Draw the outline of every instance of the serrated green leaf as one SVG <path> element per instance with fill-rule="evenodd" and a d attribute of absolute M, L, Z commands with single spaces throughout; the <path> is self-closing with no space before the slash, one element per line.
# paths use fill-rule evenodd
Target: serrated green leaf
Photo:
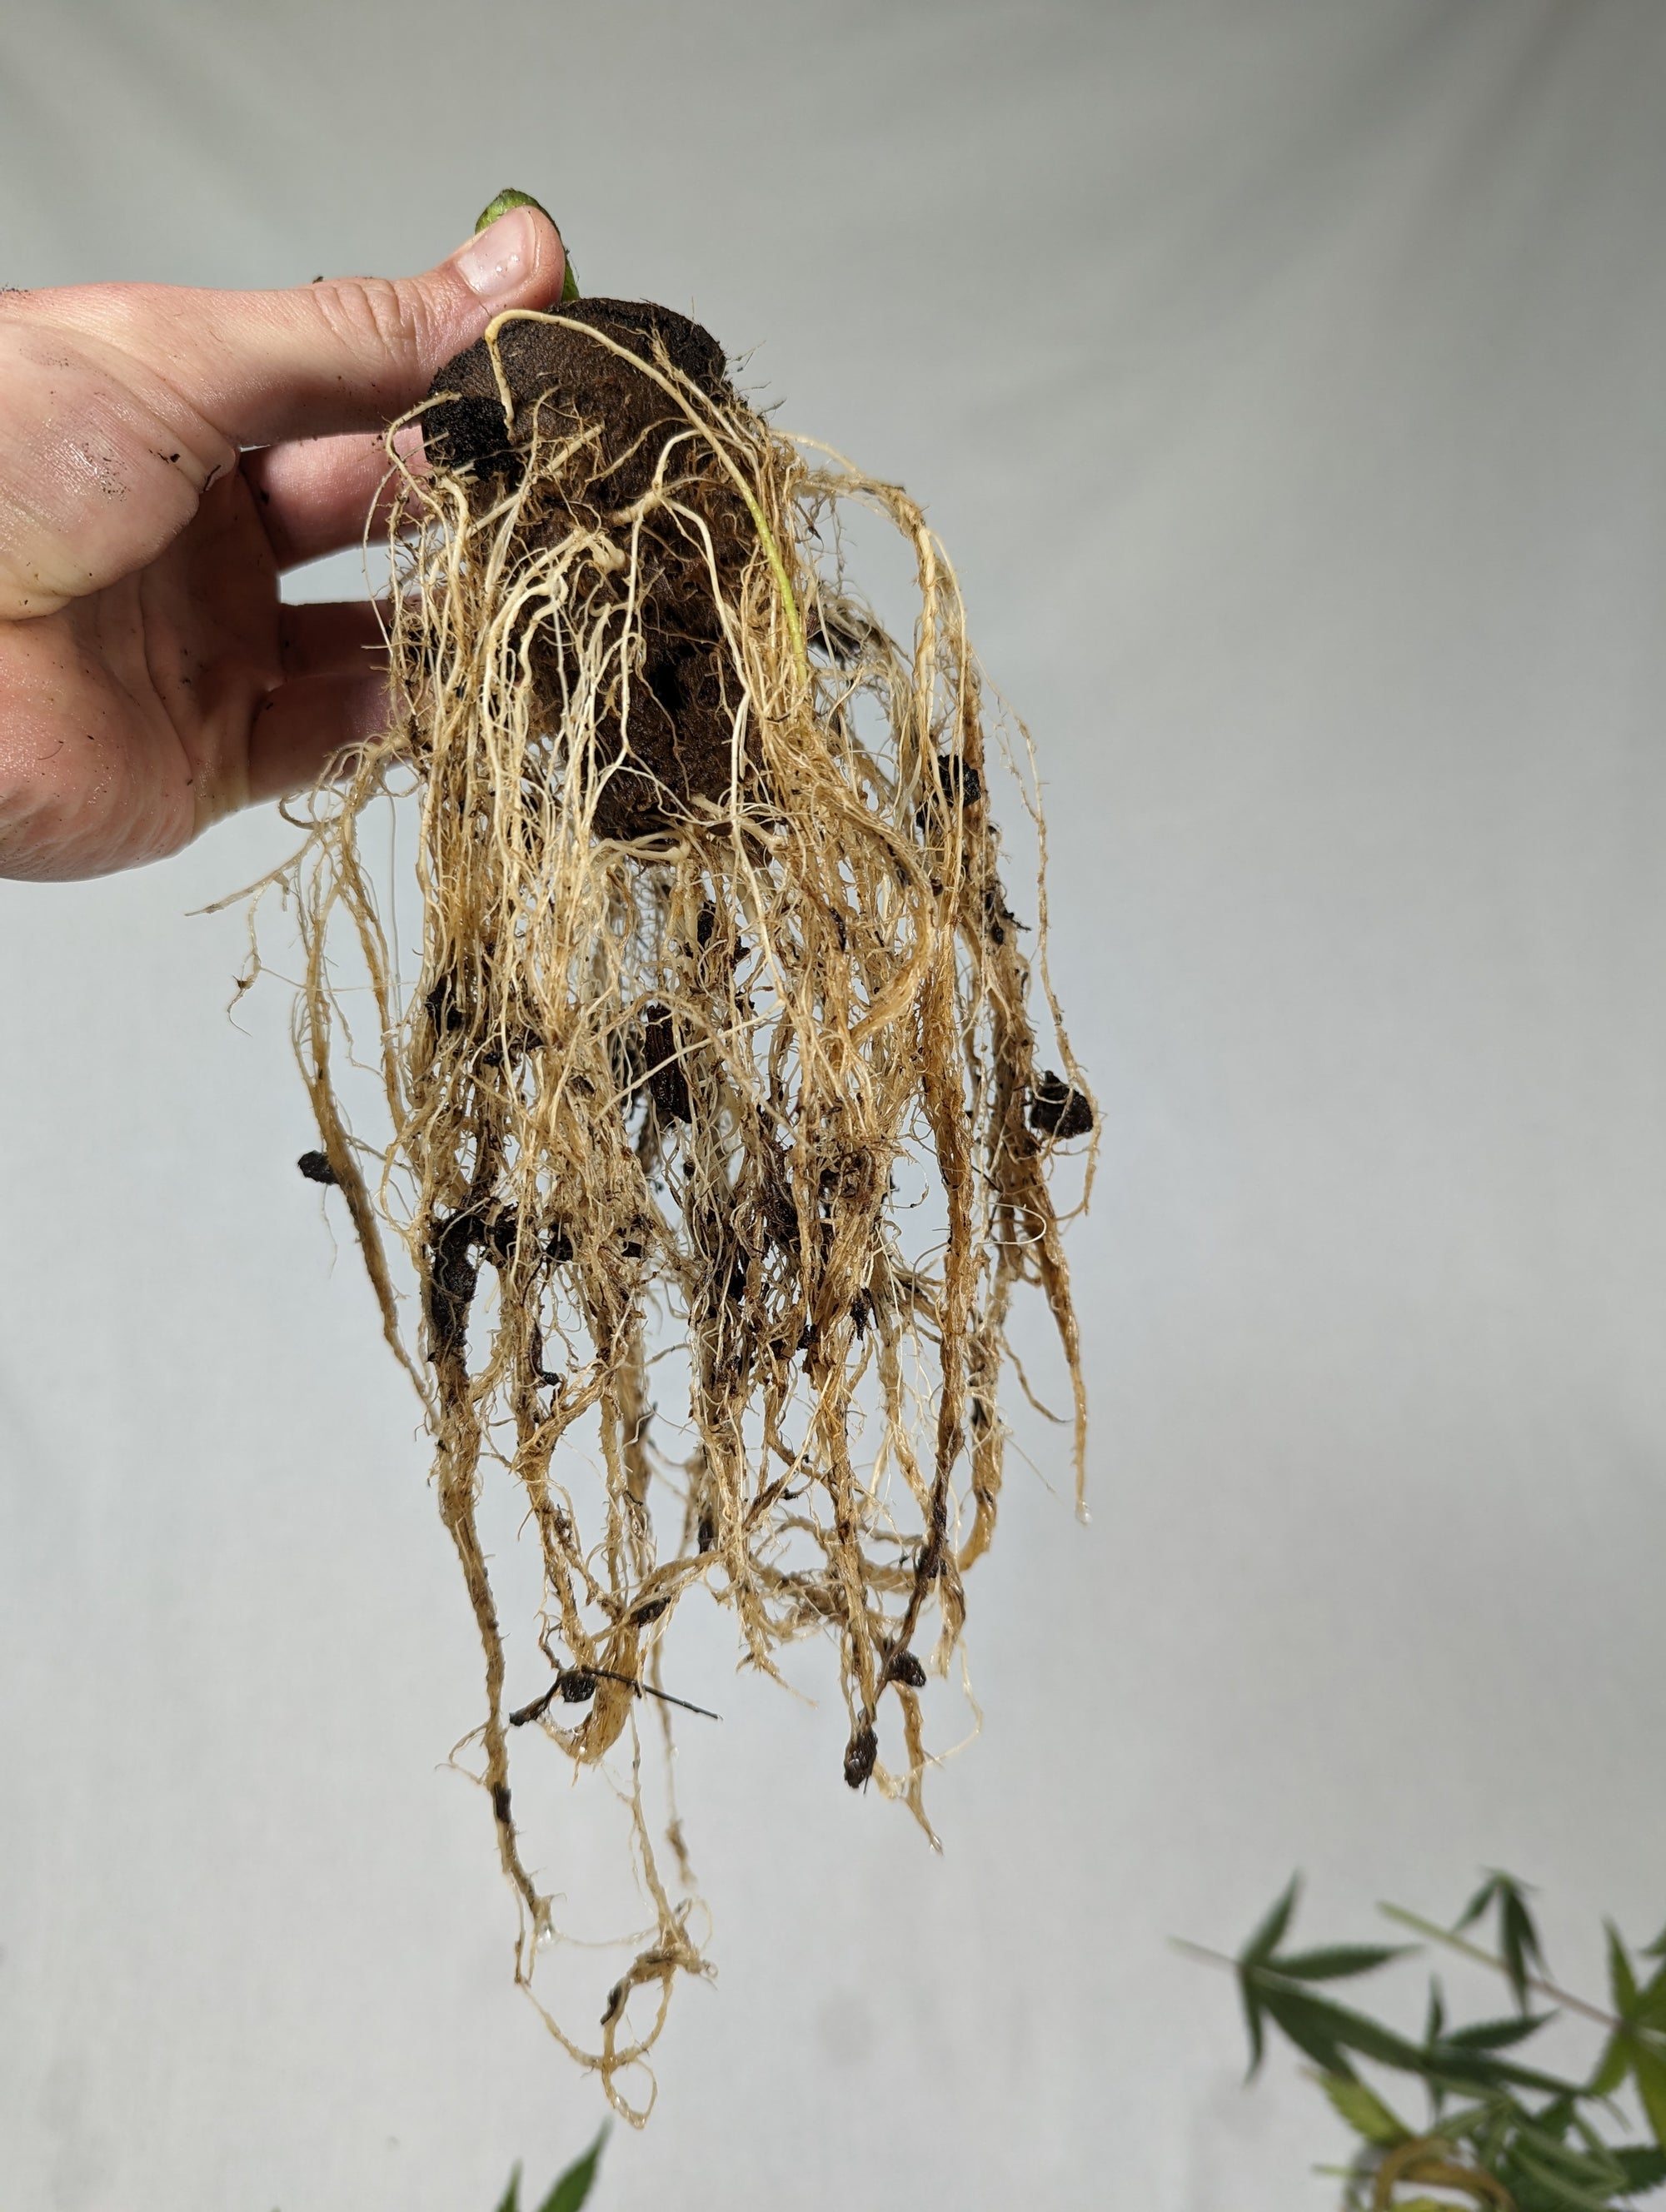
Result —
<path fill-rule="evenodd" d="M 1258 1994 L 1251 1985 L 1249 1972 L 1241 1968 L 1237 1976 L 1250 2053 L 1246 2079 L 1254 2080 L 1264 2060 L 1265 2053 L 1263 2015 Z"/>
<path fill-rule="evenodd" d="M 1517 2131 L 1515 2148 L 1525 2143 L 1533 2153 L 1570 2179 L 1584 2185 L 1612 2189 L 1619 2180 L 1619 2168 L 1605 2145 L 1597 2140 L 1584 2151 L 1578 2150 L 1564 2140 L 1560 2131 L 1546 2128 L 1541 2122 L 1528 2122 Z M 1572 2115 L 1564 2112 L 1560 2124 L 1565 2127 Z"/>
<path fill-rule="evenodd" d="M 496 2212 L 519 2212 L 519 2185 L 521 2170 L 518 2163 L 513 2170 L 505 2195 L 496 2209 Z"/>
<path fill-rule="evenodd" d="M 1610 1990 L 1614 2009 L 1622 2020 L 1630 2022 L 1635 2019 L 1640 1995 L 1635 1974 L 1620 1935 L 1612 1920 L 1604 1923 L 1608 1939 Z"/>
<path fill-rule="evenodd" d="M 1335 2032 L 1334 2008 L 1322 2002 L 1291 1991 L 1263 1992 L 1262 2002 L 1268 2014 L 1292 2044 L 1327 2074 L 1351 2080 L 1353 2074 Z"/>
<path fill-rule="evenodd" d="M 1502 1870 L 1493 1869 L 1465 1907 L 1452 1931 L 1457 1934 L 1480 1918 L 1495 1903 L 1499 1912 L 1499 1943 L 1502 1962 L 1520 2008 L 1526 2011 L 1528 1986 L 1533 1968 L 1544 1969 L 1544 1960 L 1537 1929 L 1526 1903 L 1526 1887 Z"/>
<path fill-rule="evenodd" d="M 1614 2154 L 1626 2178 L 1624 2193 L 1630 2195 L 1645 2194 L 1666 2183 L 1666 2152 L 1654 2145 L 1627 2145 L 1616 2148 Z"/>
<path fill-rule="evenodd" d="M 1280 1957 L 1274 1962 L 1280 1973 L 1290 1978 L 1304 1981 L 1341 1979 L 1372 1972 L 1395 1959 L 1408 1955 L 1419 1947 L 1345 1945 L 1329 1947 Z"/>
<path fill-rule="evenodd" d="M 1573 2127 L 1592 2154 L 1612 2159 L 1614 2150 L 1583 2112 L 1576 2110 L 1573 2114 Z"/>
<path fill-rule="evenodd" d="M 1460 2106 L 1443 2118 L 1437 2132 L 1442 2136 L 1457 2139 L 1473 2135 L 1495 2118 L 1497 2111 L 1496 2100 L 1490 2099 L 1468 2106 Z"/>
<path fill-rule="evenodd" d="M 1322 2072 L 1316 2077 L 1323 2092 L 1343 2121 L 1368 2143 L 1386 2149 L 1410 2138 L 1412 2131 L 1369 2087 L 1356 2078 Z"/>
<path fill-rule="evenodd" d="M 1663 1963 L 1639 1991 L 1637 2017 L 1639 2023 L 1655 2027 L 1666 2027 L 1666 1963 Z"/>
<path fill-rule="evenodd" d="M 1631 2069 L 1631 2037 L 1617 2033 L 1609 2039 L 1590 2083 L 1588 2094 L 1594 2097 L 1605 2099 L 1613 2096 L 1624 2083 Z"/>
<path fill-rule="evenodd" d="M 1552 2012 L 1539 2014 L 1515 2015 L 1472 2023 L 1450 2032 L 1444 2039 L 1446 2045 L 1479 2051 L 1508 2048 L 1529 2038 L 1557 2016 Z"/>
<path fill-rule="evenodd" d="M 1631 2072 L 1651 2130 L 1659 2147 L 1666 2152 L 1666 2057 L 1648 2045 L 1633 2041 L 1630 2051 Z"/>
<path fill-rule="evenodd" d="M 1511 2165 L 1532 2179 L 1537 2189 L 1550 2205 L 1566 2209 L 1566 2212 L 1613 2212 L 1612 2189 L 1604 2185 L 1601 2194 L 1594 2193 L 1562 2172 L 1519 2139 L 1511 2147 Z"/>
<path fill-rule="evenodd" d="M 595 2179 L 599 2157 L 608 2133 L 608 2124 L 605 2123 L 589 2148 L 561 2173 L 538 2212 L 578 2212 L 587 2198 Z"/>
<path fill-rule="evenodd" d="M 1500 1878 L 1500 1944 L 1506 1972 L 1521 2011 L 1528 2010 L 1529 1978 L 1535 1966 L 1542 1971 L 1545 1964 L 1539 1937 L 1519 1886 L 1506 1878 Z"/>
<path fill-rule="evenodd" d="M 1508 1878 L 1490 1871 L 1487 1879 L 1470 1899 L 1457 1921 L 1453 1923 L 1455 1932 L 1461 1932 L 1482 1917 L 1499 1893 L 1501 1883 Z"/>
<path fill-rule="evenodd" d="M 1240 1979 L 1267 2014 L 1293 2043 L 1325 2070 L 1351 2076 L 1353 2069 L 1341 2054 L 1348 2051 L 1400 2070 L 1420 2075 L 1433 2087 L 1458 2091 L 1497 2090 L 1510 2087 L 1535 2090 L 1553 2097 L 1578 2096 L 1580 2086 L 1483 2051 L 1455 2047 L 1449 2039 L 1432 2045 L 1417 2045 L 1365 2015 L 1320 1996 L 1303 1984 L 1286 1980 L 1276 1965 L 1242 1968 Z"/>
<path fill-rule="evenodd" d="M 1273 1956 L 1290 1923 L 1300 1893 L 1301 1877 L 1298 1872 L 1251 1936 L 1237 1960 L 1240 1966 L 1260 1964 Z"/>
<path fill-rule="evenodd" d="M 1420 2071 L 1424 2057 L 1419 2048 L 1365 2015 L 1311 1993 L 1304 1985 L 1286 1981 L 1274 1967 L 1246 1968 L 1243 1978 L 1254 1989 L 1266 2013 L 1295 2044 L 1326 2071 L 1351 2076 L 1353 2070 L 1341 2054 L 1347 2049 L 1403 2070 Z"/>
<path fill-rule="evenodd" d="M 1515 2088 L 1534 2090 L 1553 2097 L 1577 2096 L 1585 2093 L 1583 2086 L 1482 2051 L 1456 2050 L 1449 2040 L 1420 2053 L 1420 2069 L 1444 2079 L 1455 2087 L 1478 2090 Z"/>
<path fill-rule="evenodd" d="M 1274 1951 L 1290 1923 L 1299 1893 L 1301 1877 L 1297 1874 L 1249 1938 L 1237 1961 L 1250 2056 L 1247 2078 L 1254 2079 L 1265 2059 L 1263 2008 L 1253 1982 L 1254 1969 Z"/>
<path fill-rule="evenodd" d="M 1426 2046 L 1432 2046 L 1440 2039 L 1444 2027 L 1445 2014 L 1444 1995 L 1438 1977 L 1431 1976 L 1423 2039 Z M 1447 2093 L 1444 2086 L 1437 2082 L 1429 2082 L 1428 2087 L 1433 2117 L 1438 2119 L 1441 2118 Z"/>
<path fill-rule="evenodd" d="M 1501 2170 L 1505 2154 L 1515 2121 L 1495 2118 L 1486 2126 L 1475 2129 L 1470 2139 L 1472 2152 L 1475 2161 L 1489 2172 L 1496 2172 Z"/>

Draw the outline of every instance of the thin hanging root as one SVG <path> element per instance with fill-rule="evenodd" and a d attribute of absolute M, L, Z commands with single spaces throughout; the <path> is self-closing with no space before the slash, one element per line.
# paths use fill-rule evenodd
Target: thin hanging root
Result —
<path fill-rule="evenodd" d="M 624 455 L 607 421 L 550 422 L 512 388 L 499 349 L 520 317 L 493 325 L 491 364 L 520 444 L 513 465 L 414 475 L 395 453 L 393 665 L 407 711 L 312 799 L 309 837 L 283 880 L 298 899 L 306 959 L 295 1038 L 330 1165 L 346 1194 L 391 1340 L 420 1383 L 435 1438 L 441 1513 L 458 1551 L 485 1660 L 487 1709 L 477 1741 L 503 1866 L 523 1907 L 516 1978 L 527 1985 L 551 1914 L 522 1856 L 508 1765 L 557 1746 L 581 1768 L 602 1760 L 660 1678 L 660 1645 L 678 1602 L 698 1584 L 736 1613 L 744 1661 L 769 1672 L 787 1642 L 824 1633 L 836 1650 L 851 1725 L 845 1778 L 904 1798 L 926 1831 L 922 1634 L 934 1623 L 931 1669 L 946 1675 L 964 1620 L 964 1577 L 995 1533 L 1005 1434 L 996 1398 L 1012 1289 L 1042 1288 L 1071 1378 L 1078 1488 L 1085 1450 L 1080 1350 L 1049 1171 L 1059 1144 L 1092 1127 L 1092 1106 L 1046 990 L 1060 1074 L 1038 1063 L 1026 956 L 1000 878 L 982 697 L 954 574 L 913 501 L 832 458 L 812 462 L 721 385 L 715 398 L 657 349 L 646 362 L 600 328 L 582 333 L 658 386 L 667 419 Z M 633 1759 L 632 1850 L 656 1923 L 608 1996 L 597 2049 L 549 2027 L 635 2122 L 615 2076 L 646 2061 L 678 1975 L 707 1968 L 655 1866 Z M 483 1472 L 496 1463 L 520 1486 L 543 1564 L 540 1644 L 556 1688 L 508 1710 L 505 1640 L 477 1517 Z M 423 924 L 421 975 L 403 989 L 378 915 L 360 830 L 370 801 L 393 790 L 414 808 Z M 918 606 L 911 646 L 886 634 L 839 573 L 839 511 L 854 501 L 888 519 L 914 550 Z M 385 1128 L 380 1175 L 367 1187 L 336 1085 L 346 1013 L 331 951 L 344 927 L 372 1012 Z M 421 1293 L 416 1346 L 402 1340 L 377 1216 L 407 1253 Z M 668 1321 L 687 1399 L 649 1370 Z M 693 1449 L 674 1466 L 655 1442 L 683 1419 Z M 645 2026 L 625 2025 L 633 1990 L 654 1996 Z M 880 1760 L 882 1729 L 900 1743 L 895 1773 Z"/>

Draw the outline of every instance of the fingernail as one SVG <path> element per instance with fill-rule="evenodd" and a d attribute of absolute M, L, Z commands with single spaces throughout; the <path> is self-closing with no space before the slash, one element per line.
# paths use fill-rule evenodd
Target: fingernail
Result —
<path fill-rule="evenodd" d="M 539 245 L 537 219 L 532 210 L 522 206 L 507 212 L 471 240 L 453 258 L 455 267 L 482 301 L 495 304 L 522 289 L 538 265 Z"/>

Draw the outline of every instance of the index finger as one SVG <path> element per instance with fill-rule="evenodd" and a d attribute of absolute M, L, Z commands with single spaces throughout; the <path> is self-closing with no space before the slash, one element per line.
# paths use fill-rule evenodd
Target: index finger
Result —
<path fill-rule="evenodd" d="M 362 434 L 292 442 L 246 454 L 241 469 L 254 494 L 280 570 L 287 570 L 324 556 L 354 546 L 383 532 L 402 477 L 389 457 L 383 435 Z M 415 425 L 398 434 L 396 443 L 406 466 L 419 473 L 423 465 L 420 435 Z"/>

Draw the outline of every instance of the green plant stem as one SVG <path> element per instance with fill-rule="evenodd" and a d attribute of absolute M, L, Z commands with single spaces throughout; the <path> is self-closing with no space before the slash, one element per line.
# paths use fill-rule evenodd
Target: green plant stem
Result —
<path fill-rule="evenodd" d="M 1506 1976 L 1510 1971 L 1503 1960 L 1452 1931 L 1431 1922 L 1405 1908 L 1383 1902 L 1378 1908 L 1382 1914 L 1426 1938 Z M 1530 1972 L 1524 1977 L 1524 1985 L 1562 2008 L 1581 2014 L 1614 2033 L 1624 2033 L 1625 2024 L 1614 2015 Z"/>
<path fill-rule="evenodd" d="M 1237 1972 L 1239 1962 L 1231 1957 L 1183 1938 L 1170 1937 L 1170 1948 L 1185 1955 Z"/>
<path fill-rule="evenodd" d="M 806 643 L 793 587 L 779 547 L 759 503 L 720 448 L 718 458 L 725 463 L 749 510 L 781 594 L 782 605 L 793 645 L 795 665 L 801 682 L 808 688 L 809 672 Z"/>

